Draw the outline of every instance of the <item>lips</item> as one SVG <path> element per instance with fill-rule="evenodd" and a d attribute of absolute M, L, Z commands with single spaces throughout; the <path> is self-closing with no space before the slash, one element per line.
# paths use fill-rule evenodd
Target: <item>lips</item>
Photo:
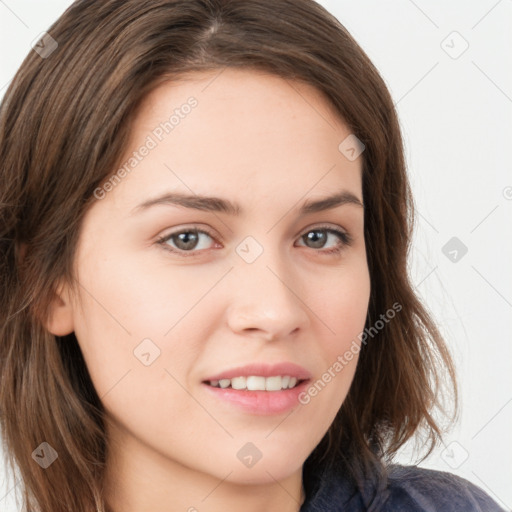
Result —
<path fill-rule="evenodd" d="M 283 362 L 274 364 L 254 363 L 248 365 L 231 368 L 210 376 L 202 381 L 202 386 L 207 396 L 212 398 L 218 404 L 239 410 L 246 414 L 266 416 L 286 413 L 291 409 L 301 405 L 298 399 L 299 395 L 305 390 L 312 378 L 310 372 L 301 366 L 290 362 Z"/>

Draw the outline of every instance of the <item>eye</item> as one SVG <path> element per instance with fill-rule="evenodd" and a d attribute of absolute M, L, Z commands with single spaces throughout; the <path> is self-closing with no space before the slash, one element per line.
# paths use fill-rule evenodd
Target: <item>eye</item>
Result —
<path fill-rule="evenodd" d="M 214 240 L 213 235 L 207 231 L 196 228 L 185 228 L 166 235 L 158 239 L 157 243 L 163 246 L 166 250 L 184 257 L 194 256 L 202 250 L 207 250 L 209 244 L 208 239 Z M 322 249 L 315 251 L 324 254 L 333 254 L 340 253 L 346 246 L 350 246 L 352 242 L 351 236 L 345 232 L 331 227 L 321 226 L 309 230 L 298 239 L 308 244 L 307 247 L 314 249 Z M 323 249 L 326 246 L 328 241 L 334 241 L 335 245 L 329 249 Z"/>
<path fill-rule="evenodd" d="M 309 230 L 299 238 L 308 244 L 308 247 L 315 249 L 323 249 L 329 240 L 329 239 L 334 240 L 335 246 L 326 250 L 316 251 L 325 254 L 331 254 L 340 253 L 346 246 L 350 246 L 352 242 L 351 236 L 347 233 L 343 231 L 329 227 L 320 226 Z M 336 244 L 336 237 L 338 241 Z"/>
<path fill-rule="evenodd" d="M 188 228 L 168 234 L 156 241 L 166 249 L 172 252 L 179 253 L 184 256 L 193 256 L 198 250 L 208 248 L 205 246 L 205 241 L 200 239 L 209 238 L 213 240 L 212 235 L 206 231 L 194 228 Z"/>

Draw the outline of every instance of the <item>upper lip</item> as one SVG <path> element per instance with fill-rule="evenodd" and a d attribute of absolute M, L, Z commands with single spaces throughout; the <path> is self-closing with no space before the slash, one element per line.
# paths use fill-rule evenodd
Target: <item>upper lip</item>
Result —
<path fill-rule="evenodd" d="M 243 366 L 235 367 L 222 371 L 203 380 L 208 381 L 226 379 L 231 379 L 235 377 L 246 376 L 261 376 L 265 377 L 278 376 L 288 376 L 297 378 L 299 380 L 311 379 L 311 375 L 306 369 L 299 365 L 289 362 L 282 362 L 280 363 L 271 364 L 261 363 L 253 363 Z"/>

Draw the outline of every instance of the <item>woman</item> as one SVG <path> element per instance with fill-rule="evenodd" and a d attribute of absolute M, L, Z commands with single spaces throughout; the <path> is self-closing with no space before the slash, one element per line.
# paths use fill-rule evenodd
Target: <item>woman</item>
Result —
<path fill-rule="evenodd" d="M 500 510 L 487 494 L 467 481 L 446 473 L 390 464 L 396 451 L 419 430 L 424 433 L 429 454 L 442 434 L 432 414 L 451 393 L 456 411 L 455 371 L 446 347 L 431 317 L 415 295 L 406 270 L 413 214 L 399 126 L 391 98 L 375 67 L 339 22 L 311 0 L 148 0 L 75 1 L 28 56 L 5 95 L 0 111 L 1 327 L 1 426 L 11 465 L 19 468 L 28 511 L 263 510 L 295 511 Z"/>

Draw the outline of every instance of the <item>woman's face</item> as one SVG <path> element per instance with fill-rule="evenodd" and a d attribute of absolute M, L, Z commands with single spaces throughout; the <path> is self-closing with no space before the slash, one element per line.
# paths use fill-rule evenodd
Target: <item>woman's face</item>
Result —
<path fill-rule="evenodd" d="M 239 483 L 278 481 L 297 471 L 328 429 L 349 390 L 357 362 L 357 350 L 350 361 L 343 357 L 364 327 L 370 291 L 364 236 L 361 171 L 363 160 L 348 149 L 350 130 L 335 116 L 315 88 L 261 73 L 226 69 L 221 73 L 195 74 L 185 81 L 162 84 L 146 98 L 133 127 L 131 143 L 123 161 L 126 165 L 111 182 L 94 193 L 98 199 L 85 216 L 75 261 L 81 307 L 76 297 L 53 318 L 53 331 L 62 330 L 68 313 L 68 327 L 75 331 L 93 382 L 113 425 L 109 427 L 113 446 L 121 446 L 125 459 L 142 464 L 150 460 L 161 468 L 181 466 Z M 299 387 L 277 391 L 295 381 Z M 336 194 L 338 201 L 321 201 Z"/>

